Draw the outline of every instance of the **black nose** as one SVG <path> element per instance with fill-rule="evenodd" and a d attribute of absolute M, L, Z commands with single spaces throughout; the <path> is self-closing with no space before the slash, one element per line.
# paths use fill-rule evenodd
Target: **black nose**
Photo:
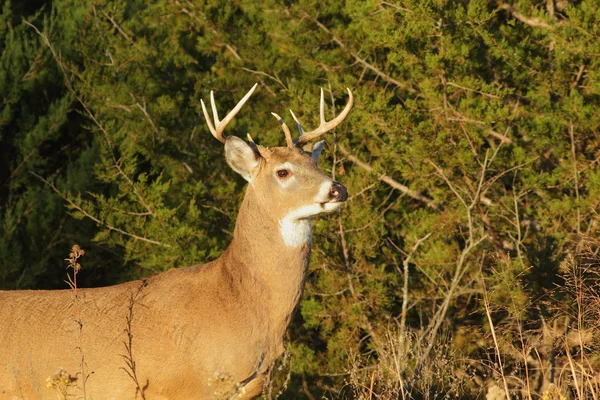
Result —
<path fill-rule="evenodd" d="M 347 190 L 344 186 L 334 181 L 330 189 L 329 194 L 331 200 L 342 202 L 346 201 L 348 197 Z"/>

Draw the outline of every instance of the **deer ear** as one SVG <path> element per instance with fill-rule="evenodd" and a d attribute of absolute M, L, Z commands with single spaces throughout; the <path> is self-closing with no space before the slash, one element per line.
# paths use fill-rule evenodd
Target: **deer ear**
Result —
<path fill-rule="evenodd" d="M 225 146 L 225 154 L 226 160 L 232 169 L 238 173 L 249 182 L 251 181 L 258 169 L 261 157 L 255 144 L 253 143 L 247 143 L 243 140 L 235 136 L 230 136 L 226 139 Z"/>
<path fill-rule="evenodd" d="M 316 142 L 313 146 L 311 153 L 311 156 L 315 163 L 317 163 L 325 144 L 325 140 L 321 140 L 323 141 Z"/>

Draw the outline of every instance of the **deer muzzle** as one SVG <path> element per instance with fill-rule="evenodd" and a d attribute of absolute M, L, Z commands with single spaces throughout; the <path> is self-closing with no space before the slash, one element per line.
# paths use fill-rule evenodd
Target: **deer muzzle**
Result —
<path fill-rule="evenodd" d="M 348 195 L 346 187 L 337 182 L 333 182 L 329 191 L 329 197 L 331 202 L 344 202 L 348 199 Z"/>

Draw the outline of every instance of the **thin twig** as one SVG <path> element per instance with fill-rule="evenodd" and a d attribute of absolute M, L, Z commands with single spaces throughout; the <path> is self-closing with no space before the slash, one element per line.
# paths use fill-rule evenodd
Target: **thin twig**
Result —
<path fill-rule="evenodd" d="M 486 127 L 485 132 L 507 144 L 512 144 L 512 139 L 490 128 L 487 123 L 470 118 L 464 116 L 455 110 L 452 111 L 457 114 L 458 118 L 447 118 L 448 121 L 465 122 L 471 123 Z"/>
<path fill-rule="evenodd" d="M 574 87 L 577 87 L 582 76 L 585 70 L 585 64 L 582 64 L 579 69 L 575 79 L 572 83 L 573 88 Z"/>
<path fill-rule="evenodd" d="M 484 96 L 485 96 L 497 99 L 501 99 L 501 97 L 499 96 L 488 93 L 475 89 L 473 89 L 468 87 L 462 86 L 452 82 L 446 81 L 446 85 L 462 89 L 468 91 L 478 93 Z"/>
<path fill-rule="evenodd" d="M 428 197 L 403 185 L 387 175 L 383 174 L 377 178 L 381 181 L 409 196 L 416 200 L 423 202 L 428 206 L 436 210 L 441 210 L 441 206 Z M 353 155 L 343 147 L 338 145 L 341 152 L 345 155 L 347 159 L 368 172 L 372 172 L 373 168 L 372 166 Z"/>
<path fill-rule="evenodd" d="M 111 141 L 108 133 L 83 100 L 77 93 L 73 87 L 64 65 L 58 56 L 54 48 L 46 35 L 39 31 L 39 29 L 32 24 L 26 21 L 24 21 L 27 25 L 31 26 L 42 39 L 51 52 L 63 74 L 63 78 L 66 86 L 69 91 L 80 103 L 90 118 L 103 134 L 104 137 L 110 150 L 114 165 L 120 175 L 126 179 L 131 186 L 133 192 L 138 198 L 141 204 L 153 215 L 155 215 L 151 208 L 146 203 L 143 197 L 136 189 L 135 184 L 122 169 L 119 162 L 116 158 L 114 152 L 114 147 Z"/>
<path fill-rule="evenodd" d="M 131 237 L 135 239 L 158 245 L 165 247 L 171 247 L 170 245 L 133 234 L 125 231 L 119 228 L 114 227 L 102 221 L 85 211 L 82 207 L 75 203 L 64 195 L 56 186 L 49 182 L 45 179 L 34 172 L 29 172 L 36 177 L 49 186 L 62 198 L 66 201 L 73 207 L 80 212 L 85 216 L 89 218 L 98 224 L 103 226 L 109 230 L 117 232 L 123 235 Z"/>
<path fill-rule="evenodd" d="M 520 217 L 519 212 L 519 201 L 520 195 L 518 198 L 515 191 L 514 188 L 512 192 L 513 196 L 513 201 L 515 220 L 513 224 L 515 227 L 517 232 L 516 245 L 517 256 L 522 267 L 525 271 L 526 266 L 523 260 L 523 257 L 521 249 L 522 243 L 524 239 L 522 234 Z M 513 188 L 517 187 L 516 186 L 516 181 L 517 171 L 515 171 L 513 182 Z"/>
<path fill-rule="evenodd" d="M 123 37 L 129 42 L 134 45 L 136 45 L 136 44 L 127 34 L 116 22 L 112 17 L 103 10 L 102 9 L 102 14 L 107 18 Z"/>
<path fill-rule="evenodd" d="M 429 163 L 436 169 L 438 173 L 444 180 L 451 190 L 464 206 L 468 209 L 469 207 L 464 199 L 458 192 L 453 185 L 446 176 L 441 167 L 440 167 L 431 160 L 429 160 Z"/>
<path fill-rule="evenodd" d="M 578 397 L 579 400 L 583 400 L 584 398 L 582 395 L 581 391 L 577 377 L 577 375 L 573 361 L 567 341 L 565 339 L 565 350 L 568 360 L 571 372 L 573 379 L 573 381 Z"/>
<path fill-rule="evenodd" d="M 498 342 L 494 325 L 491 314 L 487 292 L 485 282 L 483 278 L 483 273 L 484 272 L 480 271 L 481 275 L 481 281 L 483 289 L 483 300 L 487 318 L 494 343 L 495 349 L 496 354 L 498 362 L 498 366 L 503 383 L 503 386 L 506 397 L 507 400 L 510 400 L 510 394 L 504 371 L 501 355 L 500 348 Z"/>
<path fill-rule="evenodd" d="M 400 329 L 403 335 L 405 331 L 406 321 L 408 306 L 409 265 L 412 257 L 416 252 L 421 244 L 433 234 L 430 232 L 421 238 L 417 240 L 409 253 L 408 253 L 403 261 L 403 294 Z M 399 252 L 401 251 L 397 245 L 390 240 L 389 241 Z"/>
<path fill-rule="evenodd" d="M 138 290 L 135 294 L 131 293 L 130 302 L 128 308 L 128 313 L 126 317 L 126 325 L 125 332 L 127 336 L 127 340 L 123 342 L 127 353 L 120 356 L 125 360 L 126 367 L 121 367 L 129 376 L 135 384 L 136 388 L 135 398 L 137 398 L 138 392 L 143 400 L 146 400 L 145 391 L 147 388 L 149 383 L 147 379 L 145 386 L 141 386 L 137 373 L 137 369 L 135 360 L 133 356 L 133 335 L 132 326 L 134 315 L 133 309 L 137 299 L 140 295 L 147 284 L 147 280 L 143 280 Z"/>
<path fill-rule="evenodd" d="M 343 224 L 341 215 L 339 218 L 339 230 L 340 238 L 342 246 L 342 251 L 347 280 L 348 282 L 348 287 L 353 298 L 356 303 L 359 304 L 360 300 L 354 286 L 353 278 L 350 272 L 350 257 L 348 248 Z M 366 329 L 370 336 L 371 336 L 375 343 L 380 343 L 379 338 L 368 317 L 366 313 L 361 313 L 361 314 L 365 323 Z"/>
<path fill-rule="evenodd" d="M 409 381 L 405 386 L 405 390 L 409 391 L 420 375 L 422 369 L 426 360 L 434 347 L 439 330 L 446 315 L 452 299 L 466 270 L 467 256 L 481 243 L 488 238 L 488 234 L 483 234 L 475 240 L 475 229 L 473 221 L 472 211 L 479 201 L 479 197 L 484 183 L 484 179 L 488 166 L 488 151 L 487 153 L 480 172 L 479 183 L 475 193 L 469 204 L 458 192 L 458 191 L 446 176 L 442 169 L 432 161 L 430 162 L 447 184 L 450 189 L 464 206 L 467 218 L 468 230 L 468 236 L 465 242 L 465 246 L 461 252 L 456 262 L 455 266 L 454 275 L 441 305 L 432 319 L 428 328 L 429 335 L 427 339 L 428 344 L 425 350 L 421 356 L 413 375 Z"/>
<path fill-rule="evenodd" d="M 522 323 L 519 310 L 516 313 L 516 325 L 518 330 L 521 347 L 521 355 L 523 360 L 523 364 L 525 372 L 525 385 L 527 392 L 527 399 L 532 400 L 531 377 L 530 377 L 528 357 L 531 349 L 526 349 L 525 341 L 523 335 Z M 509 292 L 513 309 L 517 311 L 517 306 L 512 292 Z M 482 277 L 483 275 L 482 271 L 481 273 Z"/>
<path fill-rule="evenodd" d="M 529 164 L 534 162 L 540 158 L 541 157 L 537 156 L 532 159 L 523 163 L 505 170 L 486 181 L 485 186 L 486 187 L 482 188 L 481 195 L 482 196 L 486 193 L 489 188 L 499 179 L 508 173 L 519 169 Z"/>
<path fill-rule="evenodd" d="M 384 72 L 372 65 L 352 51 L 339 39 L 324 25 L 315 18 L 310 17 L 310 15 L 304 12 L 304 16 L 311 20 L 321 29 L 331 36 L 333 42 L 343 49 L 347 51 L 355 60 L 366 68 L 372 71 L 387 82 L 390 83 L 411 93 L 416 93 L 416 90 L 405 83 L 403 83 L 393 78 Z"/>
<path fill-rule="evenodd" d="M 574 185 L 576 201 L 576 217 L 577 215 L 576 228 L 575 255 L 577 260 L 579 252 L 581 232 L 581 215 L 580 204 L 579 183 L 577 165 L 576 153 L 574 135 L 573 123 L 571 121 L 569 127 L 569 132 L 571 145 L 571 149 L 573 165 L 573 169 Z"/>
<path fill-rule="evenodd" d="M 375 379 L 375 375 L 377 371 L 378 370 L 374 369 L 371 374 L 369 392 L 369 400 L 371 400 L 373 399 L 374 391 L 373 391 Z"/>
<path fill-rule="evenodd" d="M 276 75 L 274 76 L 266 73 L 262 71 L 257 71 L 244 67 L 240 68 L 247 72 L 267 77 L 271 79 L 276 82 L 284 88 L 284 90 L 289 91 L 289 88 L 285 86 L 285 85 Z"/>
<path fill-rule="evenodd" d="M 397 10 L 403 11 L 409 13 L 413 13 L 413 11 L 409 9 L 405 8 L 389 2 L 383 1 L 379 4 L 382 5 L 388 6 Z"/>
<path fill-rule="evenodd" d="M 504 3 L 500 3 L 500 8 L 501 8 L 511 13 L 514 18 L 524 23 L 533 27 L 539 27 L 552 30 L 553 27 L 539 18 L 534 18 L 528 17 L 517 11 L 512 5 Z"/>
<path fill-rule="evenodd" d="M 147 110 L 145 99 L 143 99 L 143 105 L 140 104 L 136 97 L 133 93 L 130 93 L 130 96 L 136 101 L 135 106 L 139 108 L 145 116 L 153 128 L 157 138 L 160 140 L 160 132 L 158 128 L 153 121 Z"/>
<path fill-rule="evenodd" d="M 233 55 L 237 60 L 242 61 L 243 61 L 241 57 L 238 53 L 234 47 L 229 44 L 225 44 L 225 46 Z"/>

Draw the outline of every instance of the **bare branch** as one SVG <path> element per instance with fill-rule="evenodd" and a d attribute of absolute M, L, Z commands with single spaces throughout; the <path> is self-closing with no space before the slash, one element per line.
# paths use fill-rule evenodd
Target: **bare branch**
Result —
<path fill-rule="evenodd" d="M 467 258 L 478 245 L 488 238 L 488 235 L 482 232 L 475 239 L 475 228 L 472 213 L 473 209 L 478 202 L 483 187 L 485 174 L 489 164 L 488 152 L 486 152 L 485 160 L 482 164 L 478 185 L 475 194 L 471 198 L 469 203 L 459 194 L 457 189 L 446 176 L 443 169 L 430 160 L 429 163 L 433 166 L 462 204 L 464 205 L 468 223 L 468 236 L 465 242 L 465 246 L 457 258 L 453 276 L 450 286 L 447 290 L 443 301 L 437 311 L 428 328 L 427 346 L 417 365 L 417 367 L 409 382 L 404 387 L 408 391 L 420 375 L 424 363 L 434 346 L 440 328 L 449 308 L 452 299 L 467 269 Z"/>
<path fill-rule="evenodd" d="M 234 48 L 230 44 L 226 44 L 225 46 L 233 55 L 237 60 L 242 61 L 242 59 L 241 57 Z"/>
<path fill-rule="evenodd" d="M 340 215 L 339 222 L 339 230 L 340 238 L 342 246 L 342 251 L 344 263 L 348 285 L 349 290 L 353 298 L 356 303 L 360 303 L 360 300 L 353 283 L 353 278 L 350 272 L 350 257 L 347 243 L 346 239 L 346 235 L 343 224 L 341 216 Z M 375 343 L 381 343 L 378 335 L 372 325 L 368 317 L 365 313 L 361 313 L 366 327 L 367 331 Z"/>
<path fill-rule="evenodd" d="M 244 67 L 240 68 L 247 72 L 267 77 L 276 82 L 283 87 L 285 91 L 289 91 L 289 88 L 285 86 L 285 85 L 276 75 L 274 76 L 266 73 L 262 71 L 257 71 Z"/>
<path fill-rule="evenodd" d="M 448 118 L 447 121 L 465 122 L 472 123 L 481 126 L 485 126 L 485 132 L 507 144 L 512 144 L 512 139 L 492 129 L 484 122 L 469 118 L 464 116 L 455 110 L 452 111 L 457 114 L 458 118 Z"/>
<path fill-rule="evenodd" d="M 499 3 L 499 7 L 511 13 L 514 18 L 524 23 L 533 27 L 539 27 L 552 30 L 553 27 L 539 18 L 531 18 L 524 15 L 517 11 L 512 5 L 504 3 Z"/>
<path fill-rule="evenodd" d="M 23 22 L 32 27 L 42 39 L 49 49 L 62 72 L 65 84 L 70 93 L 75 97 L 82 106 L 89 117 L 100 130 L 102 132 L 111 153 L 114 165 L 120 175 L 131 185 L 133 193 L 137 196 L 141 204 L 145 207 L 147 211 L 154 215 L 154 213 L 145 201 L 142 195 L 136 190 L 135 185 L 131 178 L 122 170 L 120 163 L 116 158 L 114 154 L 114 147 L 111 141 L 108 133 L 100 122 L 96 118 L 90 109 L 80 96 L 78 95 L 71 82 L 64 65 L 46 35 L 41 32 L 32 24 L 26 21 Z"/>
<path fill-rule="evenodd" d="M 100 220 L 87 212 L 80 206 L 65 196 L 63 194 L 56 186 L 49 182 L 47 180 L 33 172 L 29 172 L 34 176 L 49 186 L 62 198 L 69 203 L 69 204 L 88 218 L 89 218 L 98 224 L 103 226 L 109 230 L 117 232 L 123 235 L 131 237 L 135 239 L 158 245 L 165 247 L 172 247 L 168 244 L 167 244 L 140 236 L 127 232 L 119 228 L 114 227 Z"/>
<path fill-rule="evenodd" d="M 405 8 L 389 2 L 383 1 L 379 4 L 382 6 L 387 6 L 391 8 L 409 13 L 412 13 L 413 11 L 409 9 Z"/>
<path fill-rule="evenodd" d="M 483 295 L 484 305 L 486 313 L 487 318 L 494 343 L 496 355 L 498 361 L 498 365 L 499 369 L 503 382 L 503 386 L 506 397 L 507 400 L 511 398 L 507 383 L 506 378 L 504 374 L 504 369 L 502 361 L 501 353 L 493 321 L 491 315 L 490 307 L 485 282 L 483 278 L 483 274 L 481 271 L 482 279 L 481 279 L 483 290 Z"/>
<path fill-rule="evenodd" d="M 110 21 L 115 28 L 127 41 L 134 45 L 136 44 L 134 42 L 116 22 L 112 17 L 103 10 L 102 9 L 102 14 Z"/>
<path fill-rule="evenodd" d="M 136 97 L 133 93 L 130 93 L 130 96 L 134 99 L 132 100 L 136 101 L 135 106 L 139 108 L 145 116 L 151 125 L 157 137 L 160 139 L 160 132 L 158 128 L 153 121 L 149 114 L 147 110 L 145 99 L 143 97 L 143 105 L 139 103 L 139 102 Z"/>
<path fill-rule="evenodd" d="M 355 60 L 366 68 L 370 70 L 376 74 L 387 82 L 390 83 L 411 93 L 416 93 L 417 91 L 413 88 L 393 78 L 384 72 L 372 65 L 352 51 L 339 39 L 324 25 L 315 18 L 310 17 L 307 13 L 304 13 L 305 17 L 310 19 L 321 29 L 327 33 L 331 36 L 333 42 L 343 49 L 350 53 Z"/>
<path fill-rule="evenodd" d="M 429 163 L 435 168 L 438 173 L 447 184 L 451 190 L 457 197 L 465 207 L 465 208 L 469 209 L 469 206 L 464 199 L 458 192 L 454 186 L 449 180 L 446 176 L 442 168 L 437 165 L 433 161 L 429 160 Z"/>
<path fill-rule="evenodd" d="M 484 200 L 485 199 L 485 194 L 490 187 L 499 179 L 508 173 L 519 169 L 539 159 L 539 156 L 537 156 L 532 159 L 516 166 L 510 168 L 499 173 L 491 178 L 485 182 L 485 187 L 482 188 L 481 193 L 482 202 L 487 205 L 488 201 Z M 491 205 L 491 201 L 490 203 L 489 205 Z"/>
<path fill-rule="evenodd" d="M 484 96 L 493 98 L 498 99 L 502 98 L 499 96 L 488 93 L 475 89 L 470 88 L 456 84 L 452 82 L 447 81 L 446 83 L 449 87 L 450 86 L 462 89 L 468 91 L 478 93 Z"/>
<path fill-rule="evenodd" d="M 576 77 L 572 84 L 573 87 L 577 87 L 582 77 L 585 70 L 585 64 L 582 64 L 579 69 L 576 75 Z"/>
<path fill-rule="evenodd" d="M 400 328 L 404 334 L 406 324 L 406 318 L 408 307 L 408 295 L 409 273 L 409 264 L 412 257 L 416 252 L 421 244 L 429 238 L 432 234 L 431 232 L 420 238 L 417 240 L 411 250 L 406 256 L 403 262 L 403 293 L 402 308 Z M 394 248 L 401 252 L 400 248 L 394 243 L 390 240 L 387 241 L 392 244 Z"/>
<path fill-rule="evenodd" d="M 579 183 L 577 165 L 576 153 L 575 144 L 573 123 L 570 121 L 569 128 L 569 132 L 571 148 L 571 153 L 573 164 L 573 169 L 574 185 L 576 201 L 576 214 L 577 218 L 576 225 L 576 245 L 575 249 L 576 253 L 575 256 L 577 257 L 579 252 L 581 233 L 581 215 L 580 204 Z"/>
<path fill-rule="evenodd" d="M 416 200 L 423 202 L 428 206 L 436 210 L 441 210 L 441 206 L 433 201 L 432 199 L 403 185 L 387 175 L 381 174 L 378 179 L 386 183 L 393 188 L 398 190 Z M 373 167 L 367 163 L 359 159 L 343 147 L 339 146 L 340 151 L 345 155 L 348 160 L 354 163 L 361 168 L 369 172 L 373 172 Z"/>

